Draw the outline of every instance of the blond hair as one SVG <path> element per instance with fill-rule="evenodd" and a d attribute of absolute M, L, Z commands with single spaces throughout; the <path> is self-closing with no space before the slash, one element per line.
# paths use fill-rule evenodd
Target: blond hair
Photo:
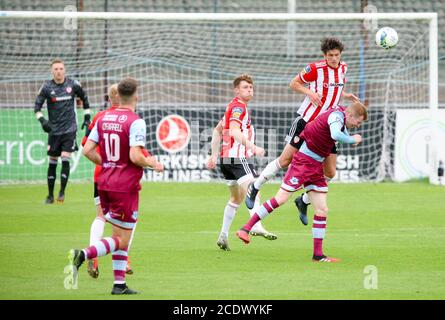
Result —
<path fill-rule="evenodd" d="M 108 90 L 108 96 L 110 101 L 112 105 L 117 105 L 119 104 L 118 87 L 118 83 L 111 85 Z"/>
<path fill-rule="evenodd" d="M 50 63 L 50 67 L 52 67 L 54 64 L 59 63 L 64 64 L 63 60 L 59 58 L 57 58 L 53 59 Z"/>
<path fill-rule="evenodd" d="M 365 105 L 360 102 L 354 102 L 345 110 L 348 110 L 353 116 L 358 117 L 363 116 L 363 121 L 366 121 L 368 118 L 368 109 Z"/>

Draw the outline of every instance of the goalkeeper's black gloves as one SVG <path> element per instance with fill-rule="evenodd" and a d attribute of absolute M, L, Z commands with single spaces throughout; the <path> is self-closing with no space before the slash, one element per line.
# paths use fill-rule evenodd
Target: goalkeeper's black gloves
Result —
<path fill-rule="evenodd" d="M 86 126 L 87 130 L 91 122 L 90 119 L 91 119 L 91 115 L 89 114 L 85 114 L 84 117 L 84 121 L 81 127 L 82 131 Z"/>
<path fill-rule="evenodd" d="M 40 117 L 38 120 L 41 124 L 42 127 L 45 132 L 50 133 L 52 130 L 51 126 L 49 121 L 43 117 Z"/>

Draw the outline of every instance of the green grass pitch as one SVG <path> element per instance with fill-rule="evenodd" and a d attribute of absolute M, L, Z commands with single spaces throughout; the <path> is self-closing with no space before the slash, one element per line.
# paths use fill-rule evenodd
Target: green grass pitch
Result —
<path fill-rule="evenodd" d="M 242 205 L 233 223 L 229 237 L 232 252 L 221 251 L 216 244 L 229 191 L 224 184 L 180 184 L 144 183 L 140 198 L 140 218 L 130 253 L 134 275 L 126 276 L 129 287 L 141 291 L 141 295 L 117 298 L 110 295 L 113 278 L 110 257 L 100 258 L 100 277 L 94 280 L 88 276 L 85 264 L 80 271 L 77 291 L 64 289 L 64 268 L 67 264 L 67 253 L 70 248 L 82 248 L 88 246 L 90 225 L 96 213 L 92 198 L 92 184 L 68 184 L 65 204 L 44 205 L 43 200 L 46 195 L 46 185 L 22 185 L 0 186 L 1 207 L 0 212 L 0 299 L 259 299 L 445 299 L 445 188 L 430 185 L 424 182 L 399 184 L 390 183 L 370 184 L 330 184 L 328 225 L 324 248 L 326 253 L 342 259 L 341 264 L 311 263 L 312 246 L 311 223 L 305 227 L 299 222 L 293 202 L 289 201 L 265 220 L 264 225 L 279 236 L 277 241 L 254 237 L 250 245 L 244 245 L 234 234 L 248 219 L 246 207 Z M 365 266 L 377 267 L 377 289 L 365 289 Z M 272 197 L 278 188 L 278 184 L 268 184 L 264 190 L 262 200 Z M 105 235 L 109 235 L 111 228 L 107 225 Z M 314 214 L 310 210 L 310 223 Z"/>

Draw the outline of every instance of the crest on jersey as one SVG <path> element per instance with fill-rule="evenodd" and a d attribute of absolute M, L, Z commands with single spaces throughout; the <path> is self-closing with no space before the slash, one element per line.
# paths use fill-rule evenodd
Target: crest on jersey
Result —
<path fill-rule="evenodd" d="M 309 73 L 311 72 L 311 68 L 310 65 L 307 65 L 303 70 L 302 68 L 301 75 L 307 74 L 305 73 Z"/>
<path fill-rule="evenodd" d="M 288 181 L 293 185 L 297 185 L 299 183 L 299 179 L 295 177 L 293 177 Z"/>
<path fill-rule="evenodd" d="M 244 109 L 240 107 L 236 107 L 232 109 L 232 113 L 231 118 L 239 119 L 244 110 L 242 110 Z"/>
<path fill-rule="evenodd" d="M 180 151 L 186 148 L 190 140 L 191 132 L 190 127 L 187 121 L 182 117 L 178 115 L 170 115 L 165 117 L 158 123 L 156 131 L 156 135 L 157 141 L 160 147 L 165 151 L 171 153 L 175 153 Z"/>
<path fill-rule="evenodd" d="M 72 92 L 72 88 L 70 87 L 68 87 L 67 86 L 66 91 L 68 94 Z"/>
<path fill-rule="evenodd" d="M 118 117 L 118 122 L 121 123 L 125 122 L 127 119 L 127 115 L 122 115 Z"/>

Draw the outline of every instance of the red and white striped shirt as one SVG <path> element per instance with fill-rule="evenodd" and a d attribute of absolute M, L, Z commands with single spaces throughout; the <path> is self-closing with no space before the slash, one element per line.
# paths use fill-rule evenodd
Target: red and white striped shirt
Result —
<path fill-rule="evenodd" d="M 320 114 L 337 105 L 340 99 L 346 80 L 346 75 L 348 68 L 347 64 L 343 62 L 340 62 L 338 68 L 333 68 L 328 65 L 326 60 L 322 60 L 314 63 L 311 63 L 300 72 L 299 77 L 302 82 L 309 84 L 309 89 L 320 94 L 321 92 L 321 105 L 316 106 L 311 103 L 309 96 L 306 97 L 298 110 L 298 114 L 300 114 L 307 123 L 313 120 Z"/>
<path fill-rule="evenodd" d="M 236 97 L 228 104 L 223 119 L 223 145 L 221 151 L 221 158 L 247 158 L 253 156 L 253 152 L 238 142 L 233 137 L 229 136 L 230 122 L 233 121 L 240 123 L 240 129 L 246 139 L 254 144 L 255 133 L 254 135 L 254 128 L 251 123 L 251 119 L 246 103 Z"/>

